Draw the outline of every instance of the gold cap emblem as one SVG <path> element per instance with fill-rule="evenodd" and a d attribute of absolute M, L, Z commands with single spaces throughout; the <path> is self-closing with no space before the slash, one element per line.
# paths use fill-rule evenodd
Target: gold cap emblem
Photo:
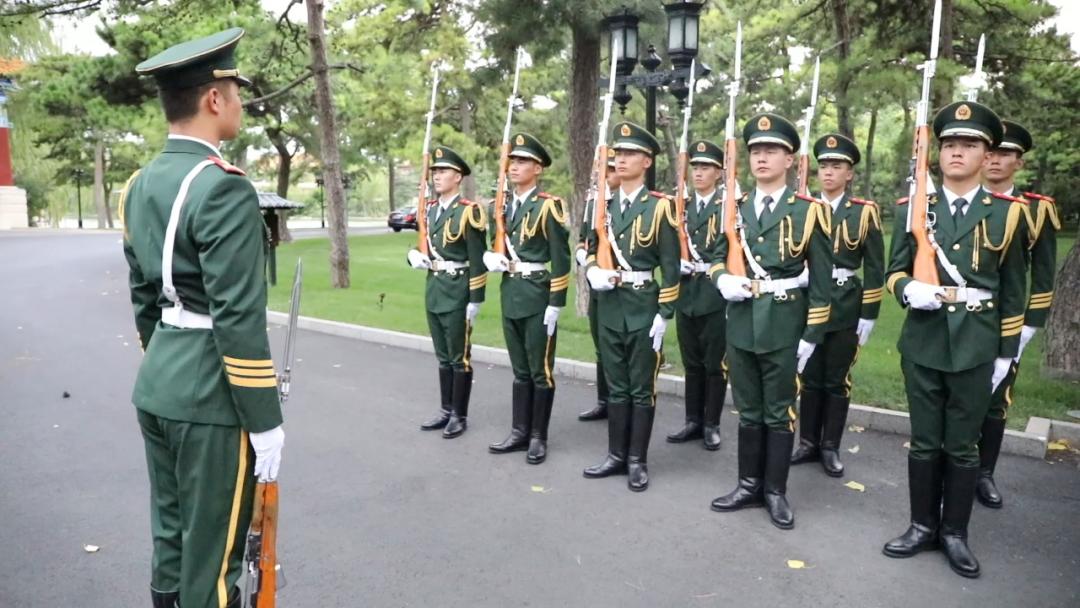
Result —
<path fill-rule="evenodd" d="M 616 154 L 615 150 L 612 148 L 608 148 L 607 153 L 609 159 L 611 158 L 615 158 Z"/>
<path fill-rule="evenodd" d="M 838 147 L 838 142 L 835 137 L 829 136 L 826 141 L 826 147 L 832 149 Z"/>
<path fill-rule="evenodd" d="M 625 137 L 629 137 L 631 134 L 631 130 L 629 126 L 625 124 L 623 124 L 620 131 L 621 136 Z"/>
<path fill-rule="evenodd" d="M 435 150 L 435 157 L 438 158 L 442 158 L 443 156 L 443 150 L 440 148 Z"/>
<path fill-rule="evenodd" d="M 758 129 L 763 131 L 771 129 L 771 123 L 770 119 L 766 116 L 762 116 L 759 120 L 757 124 Z"/>
<path fill-rule="evenodd" d="M 516 139 L 514 144 L 520 146 L 525 145 L 525 140 L 523 136 L 519 134 Z"/>
<path fill-rule="evenodd" d="M 704 142 L 700 142 L 697 146 L 697 151 L 700 152 L 705 152 L 706 150 L 706 145 Z"/>
<path fill-rule="evenodd" d="M 971 118 L 972 114 L 971 108 L 966 104 L 962 104 L 958 106 L 955 112 L 955 118 L 958 120 L 967 120 Z"/>

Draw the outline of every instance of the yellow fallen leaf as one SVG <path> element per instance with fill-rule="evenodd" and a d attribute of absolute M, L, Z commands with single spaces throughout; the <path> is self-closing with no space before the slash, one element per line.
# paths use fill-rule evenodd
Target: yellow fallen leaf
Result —
<path fill-rule="evenodd" d="M 847 451 L 852 454 L 856 454 L 860 451 L 860 447 L 859 445 L 855 445 L 850 448 Z"/>
<path fill-rule="evenodd" d="M 531 491 L 537 493 L 542 493 L 546 490 L 543 486 L 535 485 L 532 486 L 531 487 Z"/>
<path fill-rule="evenodd" d="M 1066 450 L 1070 447 L 1068 443 L 1065 439 L 1061 439 L 1051 442 L 1047 446 L 1047 450 L 1052 451 L 1057 451 Z"/>
<path fill-rule="evenodd" d="M 787 560 L 787 566 L 792 569 L 802 569 L 806 567 L 805 562 L 801 560 Z"/>
<path fill-rule="evenodd" d="M 850 481 L 846 483 L 845 482 L 844 486 L 858 492 L 865 492 L 865 486 L 858 482 Z"/>
<path fill-rule="evenodd" d="M 852 432 L 861 433 L 865 431 L 865 427 L 853 424 L 848 427 L 848 430 Z"/>

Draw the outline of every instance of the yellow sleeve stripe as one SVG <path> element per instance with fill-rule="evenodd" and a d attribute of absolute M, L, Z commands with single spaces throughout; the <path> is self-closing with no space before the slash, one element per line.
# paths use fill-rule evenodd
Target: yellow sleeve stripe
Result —
<path fill-rule="evenodd" d="M 223 356 L 223 360 L 225 364 L 241 367 L 252 368 L 259 368 L 272 367 L 273 363 L 272 359 L 258 359 L 260 360 L 236 358 L 228 356 Z"/>
<path fill-rule="evenodd" d="M 570 278 L 568 274 L 561 277 L 556 278 L 551 280 L 551 290 L 557 290 L 565 289 L 568 287 Z"/>
<path fill-rule="evenodd" d="M 716 263 L 711 266 L 708 272 L 710 273 L 710 274 L 719 270 L 723 270 L 725 268 L 725 264 L 723 263 Z"/>
<path fill-rule="evenodd" d="M 1012 329 L 1022 327 L 1024 323 L 1023 319 L 1013 322 L 1002 322 L 1001 327 L 1003 330 L 1008 329 Z"/>
<path fill-rule="evenodd" d="M 829 321 L 828 314 L 824 317 L 818 318 L 812 318 L 808 319 L 807 324 L 810 325 L 815 325 L 824 324 Z"/>
<path fill-rule="evenodd" d="M 864 289 L 863 293 L 864 297 L 870 295 L 883 295 L 884 288 L 877 288 L 875 289 Z"/>
<path fill-rule="evenodd" d="M 1044 302 L 1038 302 L 1029 304 L 1028 308 L 1033 310 L 1044 309 L 1050 308 L 1052 303 L 1051 301 L 1046 301 Z"/>
<path fill-rule="evenodd" d="M 275 373 L 272 368 L 260 369 L 248 369 L 225 365 L 226 372 L 230 375 L 249 377 L 274 377 Z"/>
<path fill-rule="evenodd" d="M 1016 323 L 1022 323 L 1024 319 L 1024 314 L 1003 318 L 1001 320 L 1002 325 L 1008 325 Z"/>
<path fill-rule="evenodd" d="M 658 303 L 661 304 L 678 301 L 678 294 L 669 296 L 662 296 L 658 298 Z"/>
<path fill-rule="evenodd" d="M 470 279 L 469 283 L 470 289 L 476 289 L 485 286 L 487 281 L 487 275 L 481 275 Z"/>
<path fill-rule="evenodd" d="M 1034 304 L 1035 303 L 1048 302 L 1052 301 L 1053 297 L 1053 292 L 1046 292 L 1048 293 L 1032 294 L 1030 298 L 1030 303 Z"/>
<path fill-rule="evenodd" d="M 249 388 L 277 388 L 277 378 L 249 378 L 231 375 L 228 375 L 229 383 L 234 386 Z"/>
<path fill-rule="evenodd" d="M 812 315 L 814 314 L 827 313 L 831 311 L 831 304 L 823 307 L 812 307 L 808 310 L 808 314 Z"/>
<path fill-rule="evenodd" d="M 1021 334 L 1021 327 L 1017 327 L 1014 329 L 1002 329 L 1001 334 L 1002 337 L 1009 337 Z"/>
<path fill-rule="evenodd" d="M 906 272 L 898 272 L 891 275 L 888 280 L 886 287 L 889 292 L 895 294 L 895 286 L 898 281 L 909 276 Z"/>
<path fill-rule="evenodd" d="M 862 304 L 870 304 L 880 302 L 883 300 L 883 294 L 870 295 L 864 294 L 862 300 Z"/>

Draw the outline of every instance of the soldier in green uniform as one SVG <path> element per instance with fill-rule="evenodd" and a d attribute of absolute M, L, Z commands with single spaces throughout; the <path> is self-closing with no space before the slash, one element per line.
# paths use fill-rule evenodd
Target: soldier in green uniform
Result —
<path fill-rule="evenodd" d="M 722 267 L 727 255 L 727 242 L 723 234 L 721 196 L 717 185 L 722 176 L 723 150 L 713 142 L 702 140 L 691 144 L 688 160 L 695 193 L 686 201 L 685 229 L 690 259 L 681 261 L 681 283 L 676 315 L 679 347 L 685 370 L 685 424 L 681 429 L 667 435 L 667 442 L 680 443 L 703 438 L 704 448 L 712 451 L 720 449 L 720 417 L 726 393 L 727 378 L 724 371 L 726 310 L 726 302 L 708 277 L 714 266 Z"/>
<path fill-rule="evenodd" d="M 234 52 L 244 30 L 235 28 L 205 38 L 176 45 L 137 65 L 138 74 L 154 76 L 170 132 L 163 152 L 130 178 L 121 196 L 121 216 L 124 221 L 123 249 L 129 266 L 129 283 L 139 340 L 144 352 L 133 393 L 149 471 L 153 546 L 151 593 L 154 608 L 240 607 L 238 582 L 254 492 L 253 472 L 261 481 L 276 479 L 284 437 L 278 389 L 266 331 L 265 230 L 255 190 L 242 171 L 223 161 L 217 145 L 238 135 L 243 111 L 238 89 L 249 84 L 236 67 Z"/>
<path fill-rule="evenodd" d="M 561 198 L 539 191 L 538 180 L 544 168 L 552 164 L 548 152 L 536 138 L 526 133 L 518 133 L 513 138 L 507 175 L 514 191 L 508 193 L 504 213 L 506 256 L 490 250 L 484 254 L 484 262 L 489 272 L 503 272 L 500 290 L 504 334 L 514 376 L 512 391 L 512 429 L 505 441 L 489 445 L 491 453 L 504 453 L 528 449 L 526 460 L 531 464 L 541 464 L 545 459 L 548 428 L 555 390 L 553 372 L 559 312 L 565 306 L 571 266 L 565 206 Z"/>
<path fill-rule="evenodd" d="M 450 147 L 436 146 L 431 165 L 431 179 L 437 198 L 428 202 L 426 210 L 417 211 L 427 214 L 427 254 L 415 249 L 410 250 L 407 257 L 412 268 L 426 270 L 425 303 L 428 323 L 439 368 L 441 407 L 437 415 L 420 426 L 426 431 L 442 429 L 444 438 L 455 438 L 465 432 L 473 377 L 471 362 L 471 338 L 472 326 L 484 300 L 487 276 L 483 261 L 487 220 L 483 207 L 461 197 L 460 186 L 463 177 L 472 173 L 469 165 Z"/>
<path fill-rule="evenodd" d="M 1024 203 L 1028 210 L 1026 253 L 1030 266 L 1030 293 L 1020 338 L 1019 351 L 1007 375 L 995 391 L 979 439 L 980 471 L 976 487 L 976 498 L 984 505 L 991 508 L 1002 508 L 1003 501 L 993 476 L 1005 430 L 1008 408 L 1013 398 L 1012 391 L 1016 378 L 1021 354 L 1038 329 L 1044 326 L 1052 300 L 1056 266 L 1056 233 L 1061 227 L 1053 199 L 1031 192 L 1020 193 L 1015 190 L 1014 176 L 1024 165 L 1023 155 L 1032 147 L 1032 137 L 1026 128 L 1012 121 L 1003 120 L 1004 134 L 1000 145 L 990 151 L 983 172 L 985 187 L 999 197 Z"/>
<path fill-rule="evenodd" d="M 599 420 L 608 418 L 607 408 L 609 391 L 600 358 L 599 325 L 597 314 L 598 306 L 597 292 L 590 288 L 589 292 L 588 315 L 589 325 L 596 358 L 596 372 L 597 404 L 590 409 L 579 413 L 578 419 L 584 421 Z M 595 197 L 586 201 L 575 256 L 576 262 L 582 270 L 587 266 L 588 240 L 595 232 L 594 222 L 595 218 Z M 615 167 L 615 150 L 609 147 L 608 152 L 606 177 L 607 189 L 604 194 L 605 200 L 609 200 L 621 183 Z"/>
<path fill-rule="evenodd" d="M 839 448 L 850 404 L 851 372 L 860 348 L 867 342 L 878 315 L 884 290 L 884 248 L 880 216 L 876 203 L 849 195 L 848 187 L 854 179 L 854 167 L 861 158 L 856 143 L 838 132 L 819 137 L 812 150 L 818 163 L 818 179 L 822 186 L 821 199 L 831 206 L 833 265 L 832 269 L 830 318 L 822 344 L 815 350 L 801 376 L 802 386 L 800 397 L 800 443 L 791 458 L 792 465 L 821 460 L 824 471 L 835 478 L 843 475 L 843 465 L 839 458 Z M 861 265 L 863 269 L 862 280 L 856 273 Z"/>
<path fill-rule="evenodd" d="M 905 533 L 887 543 L 882 550 L 887 556 L 903 558 L 941 545 L 953 570 L 964 577 L 979 577 L 981 567 L 966 542 L 979 467 L 978 442 L 994 389 L 1002 382 L 1017 354 L 1024 313 L 1025 298 L 1023 245 L 1025 205 L 995 196 L 981 186 L 981 169 L 989 151 L 1002 142 L 1002 123 L 994 112 L 981 104 L 965 101 L 947 105 L 934 117 L 933 130 L 939 142 L 939 162 L 943 179 L 939 194 L 929 201 L 929 238 L 933 239 L 940 286 L 913 279 L 916 237 L 906 230 L 909 208 L 904 198 L 898 207 L 887 275 L 887 288 L 908 311 L 898 344 L 910 412 L 912 438 L 908 459 L 911 524 Z"/>
<path fill-rule="evenodd" d="M 830 318 L 831 250 L 830 208 L 826 203 L 794 193 L 787 183 L 787 173 L 794 162 L 794 153 L 801 141 L 793 124 L 779 115 L 767 113 L 752 117 L 742 130 L 756 186 L 738 205 L 741 245 L 749 276 L 734 275 L 724 266 L 710 272 L 727 303 L 728 364 L 735 404 L 740 414 L 738 458 L 739 481 L 734 491 L 711 502 L 713 511 L 729 511 L 766 505 L 772 523 L 783 530 L 794 527 L 794 516 L 785 495 L 796 420 L 795 401 L 798 391 L 798 374 L 823 338 Z M 804 269 L 808 269 L 808 287 L 799 279 Z"/>
<path fill-rule="evenodd" d="M 644 174 L 661 148 L 655 138 L 640 126 L 625 122 L 614 126 L 613 147 L 616 151 L 616 167 L 621 183 L 608 205 L 605 232 L 616 269 L 605 269 L 597 265 L 596 258 L 600 246 L 598 238 L 590 238 L 586 275 L 592 288 L 597 291 L 601 361 L 609 386 L 609 450 L 604 462 L 583 470 L 586 478 L 598 478 L 628 473 L 628 486 L 633 491 L 644 491 L 648 487 L 647 455 L 655 413 L 656 381 L 661 361 L 662 340 L 674 312 L 679 293 L 679 262 L 678 221 L 672 201 L 661 194 L 649 192 L 644 184 Z"/>

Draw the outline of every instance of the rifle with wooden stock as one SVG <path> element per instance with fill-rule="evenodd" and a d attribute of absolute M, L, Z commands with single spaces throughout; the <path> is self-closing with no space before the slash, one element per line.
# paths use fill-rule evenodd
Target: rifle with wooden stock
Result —
<path fill-rule="evenodd" d="M 512 92 L 508 99 L 506 116 L 500 153 L 499 168 L 496 186 L 496 194 L 493 212 L 496 228 L 493 246 L 493 250 L 500 255 L 507 256 L 506 239 L 505 212 L 507 187 L 507 174 L 509 166 L 510 140 L 513 110 L 518 94 L 521 64 L 523 49 L 518 47 L 515 60 L 515 71 Z"/>
<path fill-rule="evenodd" d="M 607 139 L 615 86 L 617 59 L 620 41 L 616 39 L 613 45 L 610 62 L 608 90 L 604 98 L 602 119 L 599 125 L 598 141 L 595 154 L 592 184 L 590 189 L 593 194 L 594 208 L 593 226 L 597 237 L 597 247 L 596 262 L 599 267 L 606 270 L 615 270 L 612 248 L 607 235 L 607 190 L 608 152 Z"/>
<path fill-rule="evenodd" d="M 923 73 L 922 95 L 918 104 L 914 138 L 912 167 L 909 179 L 910 185 L 909 212 L 907 218 L 907 231 L 913 235 L 916 245 L 912 276 L 915 280 L 933 285 L 941 285 L 936 263 L 936 253 L 929 231 L 933 225 L 928 223 L 929 205 L 929 196 L 931 188 L 929 171 L 930 153 L 930 131 L 928 119 L 932 80 L 935 73 L 939 42 L 939 34 L 941 18 L 941 0 L 936 0 L 934 11 L 930 52 L 926 60 L 920 67 Z"/>
<path fill-rule="evenodd" d="M 815 62 L 812 90 L 809 104 L 804 113 L 804 130 L 801 142 L 797 178 L 797 193 L 806 196 L 810 196 L 809 187 L 809 166 L 811 129 L 816 109 L 816 101 L 818 93 L 820 70 L 820 55 Z"/>
<path fill-rule="evenodd" d="M 730 274 L 747 277 L 746 263 L 738 231 L 737 194 L 738 190 L 737 175 L 737 157 L 738 145 L 736 137 L 735 113 L 741 75 L 742 29 L 740 20 L 737 26 L 735 57 L 732 81 L 728 84 L 729 112 L 726 123 L 724 163 L 724 180 L 725 188 L 722 211 L 723 215 L 723 230 L 728 243 L 728 250 L 726 264 L 727 270 Z"/>
<path fill-rule="evenodd" d="M 427 257 L 430 253 L 428 243 L 427 212 L 427 205 L 430 183 L 430 148 L 432 127 L 435 114 L 435 107 L 439 81 L 439 72 L 437 66 L 432 64 L 432 84 L 429 111 L 427 115 L 425 133 L 423 144 L 420 180 L 418 191 L 417 208 L 417 214 L 418 250 Z"/>
<path fill-rule="evenodd" d="M 680 255 L 682 260 L 691 262 L 689 251 L 686 223 L 686 210 L 685 206 L 687 190 L 688 152 L 688 143 L 689 125 L 692 112 L 694 96 L 696 85 L 696 59 L 691 62 L 689 81 L 689 90 L 687 102 L 683 112 L 683 125 L 677 161 L 675 203 L 677 216 L 680 222 L 679 234 Z"/>

